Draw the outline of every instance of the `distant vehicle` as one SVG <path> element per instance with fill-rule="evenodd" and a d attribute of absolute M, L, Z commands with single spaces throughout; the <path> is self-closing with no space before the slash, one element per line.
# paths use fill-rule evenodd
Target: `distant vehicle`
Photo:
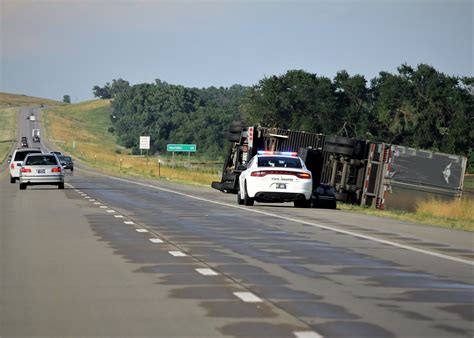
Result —
<path fill-rule="evenodd" d="M 64 171 L 57 157 L 52 154 L 28 154 L 26 157 L 20 170 L 19 185 L 19 190 L 25 190 L 28 185 L 57 185 L 59 189 L 64 189 Z"/>
<path fill-rule="evenodd" d="M 38 135 L 34 135 L 32 138 L 33 142 L 40 142 L 40 137 Z"/>
<path fill-rule="evenodd" d="M 72 172 L 74 169 L 74 164 L 71 157 L 69 156 L 58 156 L 59 159 L 64 169 L 70 169 Z"/>
<path fill-rule="evenodd" d="M 20 143 L 21 143 L 21 147 L 26 148 L 29 146 L 28 143 L 27 139 L 25 138 L 26 139 L 22 139 Z"/>
<path fill-rule="evenodd" d="M 29 121 L 35 121 L 36 120 L 35 115 L 30 115 L 29 119 L 31 120 Z"/>
<path fill-rule="evenodd" d="M 302 159 L 298 157 L 296 153 L 281 152 L 259 151 L 257 155 L 252 158 L 246 168 L 239 177 L 239 190 L 237 194 L 237 200 L 238 204 L 250 206 L 254 204 L 254 201 L 261 202 L 294 202 L 294 207 L 311 207 L 312 183 L 312 176 L 310 171 L 306 167 Z"/>
<path fill-rule="evenodd" d="M 10 183 L 15 183 L 18 178 L 19 180 L 20 173 L 20 169 L 22 165 L 22 163 L 27 155 L 31 153 L 37 153 L 41 154 L 43 152 L 38 148 L 17 148 L 13 153 L 10 160 L 9 161 L 10 165 L 9 169 L 10 173 Z"/>
<path fill-rule="evenodd" d="M 50 151 L 50 154 L 54 154 L 58 156 L 63 156 L 62 152 L 56 151 Z"/>

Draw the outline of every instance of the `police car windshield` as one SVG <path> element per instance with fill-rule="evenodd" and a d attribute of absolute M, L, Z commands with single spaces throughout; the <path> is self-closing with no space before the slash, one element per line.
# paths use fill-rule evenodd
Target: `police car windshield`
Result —
<path fill-rule="evenodd" d="M 293 157 L 265 156 L 261 156 L 263 157 L 258 157 L 258 164 L 257 162 L 258 167 L 270 167 L 291 168 L 302 168 L 301 162 L 299 158 Z"/>

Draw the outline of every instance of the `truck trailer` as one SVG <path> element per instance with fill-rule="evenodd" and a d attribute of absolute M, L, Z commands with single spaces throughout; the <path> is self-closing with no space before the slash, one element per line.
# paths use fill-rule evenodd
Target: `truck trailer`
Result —
<path fill-rule="evenodd" d="M 313 175 L 313 190 L 321 192 L 330 189 L 338 201 L 382 209 L 390 209 L 413 210 L 417 201 L 436 197 L 446 199 L 458 198 L 462 195 L 463 180 L 467 162 L 466 157 L 422 150 L 391 144 L 366 140 L 360 140 L 339 136 L 256 126 L 243 126 L 234 122 L 226 135 L 230 145 L 223 166 L 221 180 L 212 182 L 212 187 L 225 193 L 238 193 L 238 177 L 252 157 L 260 150 L 297 152 Z"/>

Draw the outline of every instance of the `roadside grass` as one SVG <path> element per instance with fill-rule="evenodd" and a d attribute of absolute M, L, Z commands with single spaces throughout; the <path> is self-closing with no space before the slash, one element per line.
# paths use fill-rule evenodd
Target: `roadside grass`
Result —
<path fill-rule="evenodd" d="M 177 156 L 173 165 L 170 157 L 163 156 L 157 157 L 132 156 L 129 150 L 116 146 L 116 136 L 108 132 L 108 128 L 112 125 L 110 118 L 110 100 L 95 100 L 71 105 L 66 105 L 44 110 L 43 118 L 49 138 L 63 151 L 101 171 L 132 176 L 168 180 L 207 186 L 214 180 L 220 180 L 218 173 L 221 168 L 215 163 L 196 162 L 195 155 L 191 163 L 191 168 L 186 168 L 187 161 L 186 156 Z M 474 200 L 469 197 L 461 200 L 447 203 L 434 200 L 419 204 L 416 212 L 392 211 L 384 211 L 339 203 L 338 208 L 342 210 L 390 218 L 404 221 L 444 227 L 469 231 L 474 231 L 473 206 Z M 160 158 L 161 164 L 157 163 Z"/>
<path fill-rule="evenodd" d="M 56 106 L 62 104 L 61 102 L 49 99 L 42 98 L 16 94 L 6 93 L 0 92 L 0 106 L 10 106 L 17 107 L 21 106 L 38 105 L 43 104 L 49 106 Z"/>
<path fill-rule="evenodd" d="M 391 218 L 403 221 L 411 222 L 448 228 L 467 231 L 474 232 L 474 199 L 470 197 L 449 201 L 443 201 L 435 199 L 421 202 L 417 204 L 416 212 L 408 212 L 396 210 L 381 210 L 341 203 L 338 203 L 338 209 L 372 215 Z"/>
<path fill-rule="evenodd" d="M 207 185 L 219 178 L 215 164 L 198 164 L 191 162 L 191 168 L 185 168 L 186 159 L 179 157 L 173 166 L 168 157 L 160 157 L 162 164 L 158 164 L 158 157 L 131 156 L 130 150 L 116 146 L 116 136 L 107 130 L 113 125 L 110 119 L 110 100 L 94 100 L 70 105 L 57 107 L 44 110 L 43 120 L 47 129 L 48 137 L 62 150 L 98 169 L 106 170 L 110 172 L 140 177 L 146 177 L 173 180 L 189 183 Z"/>
<path fill-rule="evenodd" d="M 0 163 L 3 163 L 7 156 L 13 144 L 16 140 L 16 132 L 17 116 L 19 109 L 17 108 L 0 108 Z"/>

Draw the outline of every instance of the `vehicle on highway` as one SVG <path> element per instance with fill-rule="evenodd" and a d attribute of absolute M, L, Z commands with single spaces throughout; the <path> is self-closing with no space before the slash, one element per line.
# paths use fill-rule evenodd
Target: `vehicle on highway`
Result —
<path fill-rule="evenodd" d="M 28 147 L 28 141 L 27 137 L 23 136 L 20 141 L 21 147 Z"/>
<path fill-rule="evenodd" d="M 57 185 L 59 189 L 64 189 L 64 171 L 57 156 L 53 154 L 28 154 L 25 158 L 22 166 L 20 170 L 19 186 L 20 190 L 25 190 L 28 185 Z"/>
<path fill-rule="evenodd" d="M 50 151 L 50 154 L 54 154 L 58 156 L 63 156 L 62 152 L 58 151 Z"/>
<path fill-rule="evenodd" d="M 74 164 L 71 157 L 69 156 L 58 156 L 59 159 L 64 169 L 70 169 L 72 172 L 74 169 Z"/>
<path fill-rule="evenodd" d="M 36 143 L 40 142 L 40 137 L 38 135 L 34 135 L 32 138 L 33 142 L 37 142 Z"/>
<path fill-rule="evenodd" d="M 9 159 L 10 167 L 9 165 L 10 177 L 10 181 L 11 183 L 15 183 L 19 178 L 20 174 L 20 169 L 25 158 L 28 154 L 33 153 L 37 154 L 37 153 L 41 154 L 43 152 L 38 148 L 17 148 L 13 153 L 10 160 Z"/>
<path fill-rule="evenodd" d="M 312 176 L 310 171 L 306 167 L 302 159 L 292 152 L 281 152 L 259 151 L 250 161 L 239 177 L 239 190 L 237 194 L 237 204 L 250 206 L 254 204 L 254 201 L 261 202 L 294 202 L 295 207 L 311 207 L 312 183 Z"/>
<path fill-rule="evenodd" d="M 337 203 L 334 187 L 326 184 L 321 184 L 313 191 L 312 196 L 312 206 L 315 208 L 336 209 Z"/>

